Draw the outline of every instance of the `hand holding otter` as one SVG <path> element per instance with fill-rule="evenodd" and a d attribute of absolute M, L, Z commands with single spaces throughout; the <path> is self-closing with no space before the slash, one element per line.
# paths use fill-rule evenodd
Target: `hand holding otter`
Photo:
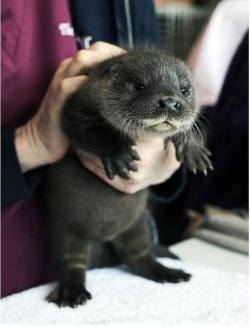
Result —
<path fill-rule="evenodd" d="M 132 161 L 132 163 L 136 165 L 137 171 L 131 169 L 127 172 L 129 179 L 125 179 L 120 175 L 116 176 L 112 179 L 108 178 L 105 167 L 103 167 L 102 161 L 95 157 L 89 154 L 81 152 L 78 155 L 84 166 L 94 173 L 111 186 L 123 192 L 131 194 L 135 193 L 151 185 L 159 184 L 170 178 L 180 166 L 180 163 L 176 157 L 175 147 L 173 143 L 169 142 L 167 149 L 164 149 L 164 142 L 162 138 L 158 137 L 153 139 L 141 139 L 133 148 L 137 153 L 141 160 L 137 161 Z"/>
<path fill-rule="evenodd" d="M 116 46 L 107 43 L 97 42 L 87 50 L 82 50 L 77 53 L 74 58 L 68 58 L 62 61 L 54 75 L 46 94 L 36 114 L 26 123 L 16 129 L 15 142 L 16 150 L 18 158 L 22 171 L 25 172 L 40 166 L 53 163 L 63 157 L 67 150 L 69 144 L 68 140 L 62 131 L 60 121 L 60 114 L 66 99 L 78 89 L 87 79 L 90 68 L 100 62 L 111 57 L 122 54 L 124 50 Z"/>

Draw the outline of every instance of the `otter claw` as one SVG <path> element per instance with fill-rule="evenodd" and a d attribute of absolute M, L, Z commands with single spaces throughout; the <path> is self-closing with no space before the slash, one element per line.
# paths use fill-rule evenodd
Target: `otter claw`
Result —
<path fill-rule="evenodd" d="M 108 158 L 104 158 L 102 161 L 105 172 L 108 178 L 112 180 L 113 179 L 114 179 L 115 174 L 114 174 L 111 162 Z"/>
<path fill-rule="evenodd" d="M 131 149 L 130 152 L 131 155 L 134 160 L 140 161 L 141 159 L 137 152 L 135 150 Z"/>
<path fill-rule="evenodd" d="M 77 307 L 78 305 L 82 305 L 92 298 L 91 294 L 83 287 L 80 287 L 75 289 L 71 287 L 67 286 L 62 286 L 64 287 L 58 287 L 51 292 L 46 298 L 46 300 L 50 303 L 54 303 L 59 307 L 65 307 L 67 306 L 73 308 Z"/>
<path fill-rule="evenodd" d="M 127 162 L 127 167 L 128 165 L 129 169 L 135 172 L 139 171 L 138 170 L 137 165 L 133 162 Z"/>
<path fill-rule="evenodd" d="M 117 169 L 117 174 L 124 179 L 129 180 L 129 178 L 128 171 L 125 169 Z"/>

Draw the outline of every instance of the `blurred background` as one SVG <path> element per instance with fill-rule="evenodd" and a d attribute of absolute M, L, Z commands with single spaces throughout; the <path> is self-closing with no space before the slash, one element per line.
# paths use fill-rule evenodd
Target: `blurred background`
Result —
<path fill-rule="evenodd" d="M 214 170 L 204 177 L 200 174 L 194 175 L 184 170 L 183 175 L 184 182 L 180 193 L 172 203 L 166 203 L 158 201 L 156 206 L 152 199 L 152 209 L 158 226 L 160 242 L 167 245 L 174 245 L 183 240 L 198 239 L 242 255 L 248 255 L 248 116 L 248 41 L 249 7 L 247 0 L 202 1 L 188 0 L 155 0 L 157 19 L 160 35 L 160 49 L 185 60 L 192 72 L 198 95 L 201 109 L 200 128 L 206 136 L 208 148 L 212 153 L 212 158 Z M 172 179 L 177 181 L 177 176 Z"/>
<path fill-rule="evenodd" d="M 161 48 L 174 55 L 183 59 L 186 59 L 191 48 L 202 29 L 208 20 L 210 15 L 218 2 L 218 0 L 210 0 L 204 1 L 200 0 L 155 0 L 155 4 L 157 13 L 157 17 L 160 35 L 160 40 Z"/>

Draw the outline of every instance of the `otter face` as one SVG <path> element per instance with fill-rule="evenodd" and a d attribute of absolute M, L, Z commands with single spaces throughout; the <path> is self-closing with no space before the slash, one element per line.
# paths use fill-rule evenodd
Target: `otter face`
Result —
<path fill-rule="evenodd" d="M 160 135 L 165 136 L 170 136 L 184 130 L 189 129 L 196 118 L 198 113 L 198 109 L 195 92 L 191 79 L 190 72 L 182 61 L 153 50 L 143 50 L 128 53 L 119 57 L 112 64 L 106 77 L 108 84 L 102 92 L 102 115 L 106 119 L 115 127 L 133 137 Z"/>

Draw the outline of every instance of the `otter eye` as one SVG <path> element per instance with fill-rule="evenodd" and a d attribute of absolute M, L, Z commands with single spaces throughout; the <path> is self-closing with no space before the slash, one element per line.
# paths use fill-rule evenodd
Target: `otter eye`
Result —
<path fill-rule="evenodd" d="M 181 93 L 184 95 L 187 95 L 188 91 L 189 91 L 188 88 L 184 87 L 181 89 Z"/>
<path fill-rule="evenodd" d="M 146 86 L 142 83 L 135 83 L 134 86 L 137 91 L 140 91 L 144 89 L 145 87 Z"/>

